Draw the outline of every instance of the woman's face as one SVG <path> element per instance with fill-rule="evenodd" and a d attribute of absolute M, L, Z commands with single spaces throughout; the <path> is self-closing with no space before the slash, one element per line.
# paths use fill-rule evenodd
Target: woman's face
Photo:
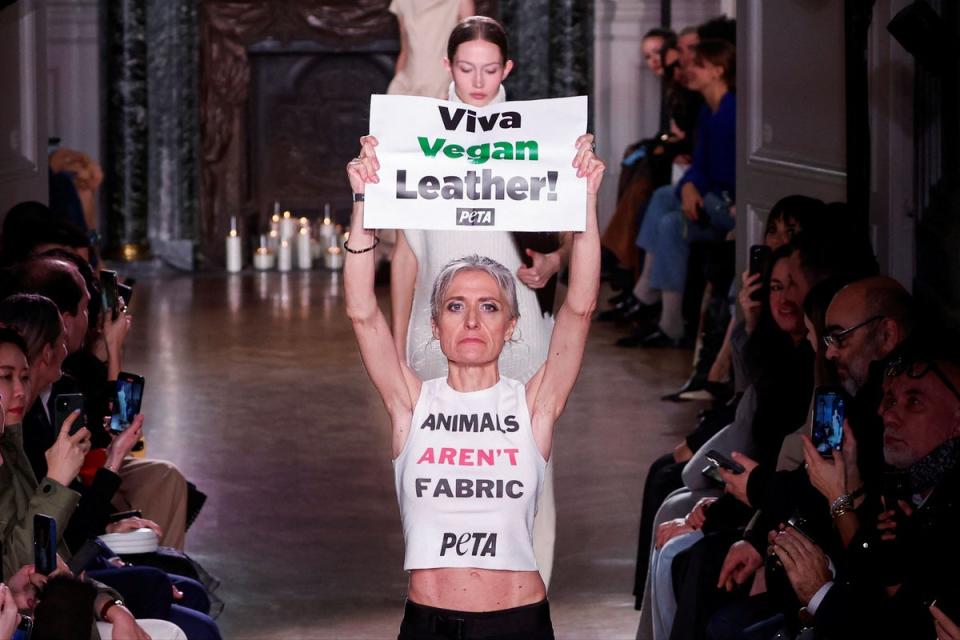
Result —
<path fill-rule="evenodd" d="M 445 59 L 444 64 L 452 75 L 457 96 L 466 104 L 477 107 L 487 106 L 497 95 L 501 84 L 508 76 L 513 66 L 512 60 L 503 61 L 500 49 L 493 43 L 483 40 L 472 40 L 459 45 L 452 61 Z"/>
<path fill-rule="evenodd" d="M 661 56 L 661 52 L 663 45 L 663 39 L 659 37 L 650 37 L 643 40 L 641 46 L 641 54 L 644 62 L 647 67 L 658 76 L 663 75 L 663 69 Z"/>
<path fill-rule="evenodd" d="M 686 70 L 687 87 L 691 90 L 702 93 L 719 82 L 725 86 L 727 85 L 723 79 L 724 71 L 723 67 L 715 65 L 701 57 L 697 56 L 692 64 Z"/>
<path fill-rule="evenodd" d="M 0 403 L 3 409 L 3 419 L 5 424 L 16 424 L 22 421 L 26 407 L 26 398 L 29 388 L 29 370 L 26 357 L 20 349 L 10 343 L 0 344 Z"/>
<path fill-rule="evenodd" d="M 791 218 L 785 217 L 781 217 L 767 225 L 764 239 L 764 243 L 774 251 L 778 248 L 791 242 L 794 236 L 801 231 L 801 227 Z"/>
<path fill-rule="evenodd" d="M 505 342 L 511 337 L 517 321 L 511 318 L 507 302 L 496 280 L 486 272 L 474 270 L 460 272 L 455 275 L 442 300 L 439 318 L 433 325 L 434 336 L 439 342 L 442 351 L 450 361 L 460 364 L 486 364 L 497 360 Z"/>
<path fill-rule="evenodd" d="M 784 294 L 789 277 L 789 272 L 787 260 L 781 259 L 774 264 L 771 275 L 769 301 L 771 313 L 776 324 L 780 329 L 792 336 L 803 336 L 806 331 L 803 319 L 803 313 L 801 308 Z"/>

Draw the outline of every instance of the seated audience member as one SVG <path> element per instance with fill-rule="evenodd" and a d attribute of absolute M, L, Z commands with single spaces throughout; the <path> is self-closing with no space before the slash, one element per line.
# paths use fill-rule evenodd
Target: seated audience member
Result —
<path fill-rule="evenodd" d="M 685 466 L 702 445 L 734 420 L 751 424 L 756 406 L 752 390 L 742 416 L 735 401 L 729 410 L 712 410 L 704 413 L 695 430 L 676 446 L 673 452 L 658 459 L 651 466 L 645 483 L 638 550 L 638 561 L 634 592 L 638 596 L 637 609 L 646 575 L 647 553 L 650 547 L 654 517 L 663 501 L 670 493 L 684 486 L 681 474 Z M 744 274 L 745 287 L 739 298 L 746 320 L 737 327 L 734 336 L 738 362 L 744 363 L 744 349 L 760 317 L 764 316 L 764 336 L 759 336 L 753 344 L 769 345 L 769 340 L 780 332 L 773 327 L 788 331 L 793 330 L 803 334 L 804 325 L 789 327 L 786 315 L 779 315 L 778 308 L 769 307 L 774 298 L 754 300 L 752 295 L 761 290 L 770 291 L 771 273 L 748 277 Z M 771 212 L 771 219 L 766 236 L 768 247 L 777 241 L 778 222 L 784 212 L 779 203 Z M 740 366 L 739 382 L 741 392 L 758 380 L 747 366 Z M 776 286 L 780 291 L 786 284 L 786 280 L 777 279 Z M 794 309 L 795 303 L 785 301 L 783 309 Z M 762 353 L 765 347 L 751 349 L 751 353 Z M 788 257 L 790 253 L 779 254 L 780 259 Z M 786 270 L 783 264 L 780 271 Z M 779 277 L 786 278 L 782 272 Z"/>
<path fill-rule="evenodd" d="M 942 610 L 956 612 L 960 591 L 955 579 L 960 567 L 960 550 L 954 536 L 960 523 L 960 418 L 960 361 L 943 357 L 945 342 L 926 348 L 904 350 L 887 364 L 882 384 L 883 460 L 899 474 L 905 485 L 898 491 L 880 484 L 868 486 L 864 504 L 874 507 L 857 509 L 850 493 L 840 494 L 830 507 L 834 520 L 853 518 L 860 521 L 854 539 L 830 566 L 823 547 L 788 529 L 770 533 L 771 550 L 780 559 L 799 602 L 805 607 L 818 638 L 943 638 L 951 623 Z"/>
<path fill-rule="evenodd" d="M 77 415 L 67 419 L 53 446 L 45 453 L 47 473 L 39 485 L 23 453 L 20 424 L 29 384 L 29 365 L 25 360 L 27 345 L 10 328 L 0 328 L 0 368 L 9 372 L 10 378 L 0 379 L 0 403 L 5 409 L 3 434 L 0 438 L 0 454 L 4 462 L 0 469 L 0 521 L 6 523 L 3 540 L 5 575 L 11 575 L 13 568 L 33 558 L 32 519 L 37 512 L 49 515 L 57 521 L 60 554 L 69 559 L 71 551 L 63 539 L 63 533 L 75 527 L 75 516 L 81 512 L 84 502 L 99 502 L 92 511 L 101 513 L 109 511 L 109 483 L 99 483 L 88 489 L 76 485 L 75 478 L 89 445 L 89 435 L 85 428 L 70 436 L 69 430 Z M 121 595 L 133 600 L 132 610 L 143 617 L 157 617 L 171 620 L 187 630 L 190 638 L 219 638 L 214 622 L 201 613 L 186 610 L 171 601 L 172 593 L 171 579 L 158 570 L 147 567 L 125 567 L 94 571 L 90 574 L 118 591 L 100 590 L 112 600 Z M 71 486 L 84 490 L 84 497 L 72 490 Z M 176 585 L 191 582 L 176 578 Z M 111 474 L 102 469 L 98 477 Z M 199 585 L 190 584 L 191 588 L 203 590 Z M 131 428 L 138 431 L 141 420 Z M 0 311 L 10 311 L 3 308 L 5 301 L 0 306 Z M 81 508 L 74 511 L 79 499 Z M 163 587 L 154 588 L 159 580 Z M 54 311 L 57 327 L 60 321 Z M 132 446 L 134 439 L 130 439 L 127 446 Z M 153 525 L 139 520 L 138 524 Z"/>
<path fill-rule="evenodd" d="M 804 421 L 813 386 L 813 352 L 805 338 L 806 330 L 801 309 L 783 295 L 788 282 L 787 259 L 794 250 L 789 244 L 777 250 L 772 258 L 769 273 L 765 274 L 768 296 L 759 311 L 751 304 L 746 305 L 747 325 L 752 332 L 743 349 L 750 381 L 745 407 L 753 407 L 753 413 L 738 412 L 739 423 L 735 422 L 725 429 L 731 432 L 723 448 L 712 438 L 706 446 L 719 449 L 728 456 L 731 448 L 750 451 L 755 458 L 771 463 L 775 460 L 783 437 L 798 428 Z M 687 517 L 662 523 L 657 529 L 657 548 L 678 537 L 684 538 L 683 544 L 672 544 L 670 550 L 664 549 L 665 558 L 655 551 L 651 563 L 661 569 L 652 575 L 655 637 L 668 637 L 672 623 L 674 600 L 671 585 L 672 576 L 669 559 L 698 541 L 701 535 L 688 535 L 702 528 L 704 533 L 716 533 L 727 539 L 750 519 L 750 509 L 728 496 L 709 503 L 700 502 Z M 705 457 L 693 469 L 698 472 L 705 466 Z M 751 291 L 759 288 L 760 283 L 754 283 Z"/>
<path fill-rule="evenodd" d="M 793 517 L 802 517 L 806 534 L 826 547 L 833 548 L 842 544 L 830 518 L 829 505 L 813 485 L 805 467 L 774 473 L 770 465 L 760 465 L 746 456 L 734 454 L 733 458 L 745 467 L 746 471 L 738 475 L 721 470 L 727 490 L 743 502 L 759 510 L 744 538 L 730 546 L 720 570 L 689 572 L 683 581 L 677 619 L 682 620 L 683 628 L 678 638 L 694 637 L 703 632 L 711 616 L 726 602 L 725 607 L 710 624 L 710 637 L 725 638 L 734 630 L 765 620 L 786 606 L 778 594 L 746 600 L 746 590 L 752 584 L 758 589 L 754 577 L 762 566 L 767 547 L 766 532 Z M 879 402 L 875 389 L 879 386 L 883 363 L 906 338 L 913 326 L 910 298 L 899 284 L 887 278 L 872 277 L 847 285 L 836 294 L 827 311 L 823 338 L 828 342 L 853 336 L 858 330 L 843 335 L 837 327 L 852 328 L 862 320 L 846 324 L 852 312 L 884 316 L 883 320 L 865 324 L 860 330 L 865 334 L 839 351 L 843 364 L 838 365 L 839 379 L 848 383 L 848 390 L 857 392 L 847 403 L 847 419 L 845 457 L 855 457 L 856 464 L 847 465 L 848 470 L 858 469 L 859 475 L 847 479 L 852 491 L 859 485 L 876 479 L 879 474 L 877 459 L 880 429 L 877 425 L 876 408 Z M 718 583 L 734 593 L 734 598 L 717 596 Z M 795 623 L 795 611 L 788 612 L 787 625 Z M 828 350 L 827 356 L 835 361 L 838 352 Z"/>
<path fill-rule="evenodd" d="M 645 334 L 617 342 L 622 346 L 654 346 L 679 345 L 685 333 L 682 308 L 690 241 L 721 241 L 734 226 L 731 207 L 735 194 L 735 48 L 725 41 L 712 40 L 697 44 L 695 61 L 686 71 L 687 87 L 702 94 L 706 103 L 699 114 L 692 164 L 675 190 L 662 188 L 654 192 L 645 212 L 637 243 L 645 252 L 643 269 L 634 294 L 643 304 L 652 305 L 660 299 L 662 307 L 657 325 Z"/>
<path fill-rule="evenodd" d="M 58 306 L 65 323 L 67 353 L 72 354 L 81 350 L 87 333 L 91 298 L 100 298 L 89 266 L 76 258 L 40 256 L 11 267 L 7 292 L 31 292 L 47 296 Z M 157 523 L 163 533 L 161 545 L 183 549 L 186 526 L 187 491 L 186 481 L 174 464 L 165 461 L 125 457 L 118 471 L 121 482 L 113 503 L 120 510 L 139 509 L 146 518 Z M 43 477 L 44 453 L 55 438 L 49 402 L 53 392 L 53 384 L 60 376 L 60 364 L 50 363 L 43 378 L 38 381 L 32 395 L 34 399 L 25 423 L 25 444 L 38 477 Z M 102 413 L 99 419 L 95 417 L 88 421 L 89 428 L 97 432 L 97 443 L 103 445 L 110 440 L 102 428 Z M 108 385 L 107 379 L 90 383 L 93 388 L 102 389 Z"/>
<path fill-rule="evenodd" d="M 727 389 L 732 386 L 734 393 L 742 393 L 745 383 L 736 379 L 733 364 L 733 339 L 745 340 L 744 327 L 735 321 L 732 305 L 726 299 L 719 296 L 711 296 L 711 302 L 701 321 L 700 337 L 695 355 L 694 369 L 690 377 L 678 391 L 661 399 L 671 401 L 702 400 L 721 400 L 728 393 Z M 780 199 L 771 209 L 766 222 L 763 244 L 773 250 L 791 242 L 794 236 L 824 215 L 824 203 L 817 199 L 801 195 L 791 195 Z M 740 291 L 741 304 L 745 289 L 759 282 L 762 274 L 751 275 L 746 271 L 741 279 L 742 287 Z M 737 297 L 735 283 L 731 282 L 729 300 Z M 721 327 L 726 327 L 723 333 L 718 332 Z"/>
<path fill-rule="evenodd" d="M 658 77 L 664 76 L 664 69 L 673 61 L 664 59 L 664 52 L 670 50 L 675 51 L 677 36 L 672 30 L 661 28 L 653 28 L 646 32 L 641 41 L 641 54 L 645 65 Z"/>

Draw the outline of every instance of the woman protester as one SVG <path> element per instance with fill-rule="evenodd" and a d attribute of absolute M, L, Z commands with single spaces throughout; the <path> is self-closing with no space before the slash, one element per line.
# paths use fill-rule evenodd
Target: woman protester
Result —
<path fill-rule="evenodd" d="M 500 370 L 508 377 L 527 383 L 546 359 L 553 323 L 552 287 L 569 254 L 569 233 L 551 239 L 548 234 L 520 234 L 503 231 L 488 231 L 481 234 L 453 231 L 407 229 L 399 231 L 391 265 L 391 306 L 392 328 L 397 350 L 422 380 L 446 376 L 446 359 L 430 331 L 430 292 L 433 283 L 442 268 L 452 260 L 473 253 L 491 258 L 514 273 L 523 284 L 517 288 L 519 315 L 517 334 L 520 340 L 508 343 L 500 358 Z M 482 107 L 502 102 L 507 98 L 502 84 L 514 67 L 509 55 L 507 34 L 501 24 L 489 17 L 473 16 L 460 22 L 451 33 L 447 45 L 447 58 L 442 61 L 452 77 L 447 99 L 474 107 Z M 555 515 L 551 464 L 548 469 L 534 530 L 535 552 L 545 582 L 548 586 L 552 570 Z M 376 162 L 374 138 L 368 137 L 363 152 Z M 594 136 L 587 134 L 578 141 L 578 154 L 591 145 Z"/>
<path fill-rule="evenodd" d="M 505 344 L 514 338 L 522 315 L 512 271 L 494 259 L 472 255 L 448 262 L 431 285 L 428 325 L 446 361 L 446 376 L 424 381 L 399 354 L 385 316 L 379 308 L 374 290 L 374 231 L 363 228 L 364 202 L 355 200 L 344 276 L 346 303 L 367 371 L 386 405 L 392 424 L 392 452 L 406 546 L 404 569 L 410 572 L 407 602 L 399 639 L 451 638 L 554 638 L 544 586 L 533 551 L 532 531 L 535 508 L 552 447 L 554 425 L 561 414 L 578 374 L 599 284 L 599 238 L 596 215 L 597 194 L 605 166 L 591 151 L 589 137 L 581 137 L 573 165 L 587 182 L 586 230 L 572 237 L 569 292 L 557 314 L 546 362 L 525 384 L 501 375 L 499 363 Z M 364 137 L 360 156 L 346 166 L 353 193 L 364 193 L 367 183 L 378 182 L 375 138 Z M 476 67 L 477 74 L 502 78 L 508 67 L 498 58 L 497 68 Z M 487 231 L 471 236 L 478 245 Z"/>

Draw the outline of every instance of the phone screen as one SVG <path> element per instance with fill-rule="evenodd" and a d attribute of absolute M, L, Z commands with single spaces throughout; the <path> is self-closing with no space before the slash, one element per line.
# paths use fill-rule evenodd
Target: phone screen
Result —
<path fill-rule="evenodd" d="M 106 309 L 116 310 L 118 299 L 118 281 L 116 272 L 107 270 L 102 270 L 100 274 L 100 278 L 102 290 L 102 305 Z"/>
<path fill-rule="evenodd" d="M 57 567 L 57 543 L 56 522 L 54 518 L 41 514 L 36 514 L 33 521 L 34 555 L 35 572 L 44 575 L 50 575 Z"/>
<path fill-rule="evenodd" d="M 840 391 L 829 389 L 820 389 L 816 391 L 813 421 L 812 440 L 818 452 L 825 456 L 832 456 L 833 450 L 840 449 L 843 433 L 843 426 L 845 411 L 845 399 Z"/>
<path fill-rule="evenodd" d="M 140 411 L 144 386 L 144 381 L 142 377 L 129 374 L 121 373 L 117 380 L 116 397 L 114 401 L 110 427 L 111 431 L 118 433 L 122 432 L 129 427 L 135 417 Z"/>

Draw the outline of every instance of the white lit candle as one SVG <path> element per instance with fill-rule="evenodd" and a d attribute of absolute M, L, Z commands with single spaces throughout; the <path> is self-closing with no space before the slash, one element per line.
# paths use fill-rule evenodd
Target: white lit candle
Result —
<path fill-rule="evenodd" d="M 325 239 L 335 235 L 335 227 L 328 212 L 326 212 L 319 230 L 319 234 L 322 239 Z M 325 205 L 325 209 L 329 209 L 329 205 Z M 323 243 L 328 245 L 329 243 Z"/>
<path fill-rule="evenodd" d="M 273 229 L 269 232 L 268 239 L 268 247 L 272 252 L 276 253 L 279 249 L 280 238 L 279 237 L 279 230 L 273 230 Z"/>
<path fill-rule="evenodd" d="M 296 221 L 292 216 L 290 211 L 285 211 L 280 220 L 280 236 L 281 240 L 292 240 L 296 234 Z"/>
<path fill-rule="evenodd" d="M 259 247 L 256 251 L 253 257 L 253 265 L 256 270 L 263 271 L 273 269 L 275 265 L 275 254 L 267 248 L 263 247 Z"/>
<path fill-rule="evenodd" d="M 284 239 L 280 242 L 278 254 L 278 270 L 281 272 L 289 272 L 292 268 L 292 248 L 287 240 Z"/>
<path fill-rule="evenodd" d="M 324 266 L 328 269 L 338 271 L 343 268 L 344 260 L 344 255 L 343 250 L 339 247 L 329 247 L 324 255 Z"/>
<path fill-rule="evenodd" d="M 231 229 L 226 239 L 226 268 L 229 273 L 236 273 L 242 271 L 242 250 L 241 239 L 236 229 Z"/>
<path fill-rule="evenodd" d="M 301 227 L 297 239 L 297 261 L 299 270 L 308 270 L 312 268 L 312 257 L 311 241 L 308 227 Z"/>

